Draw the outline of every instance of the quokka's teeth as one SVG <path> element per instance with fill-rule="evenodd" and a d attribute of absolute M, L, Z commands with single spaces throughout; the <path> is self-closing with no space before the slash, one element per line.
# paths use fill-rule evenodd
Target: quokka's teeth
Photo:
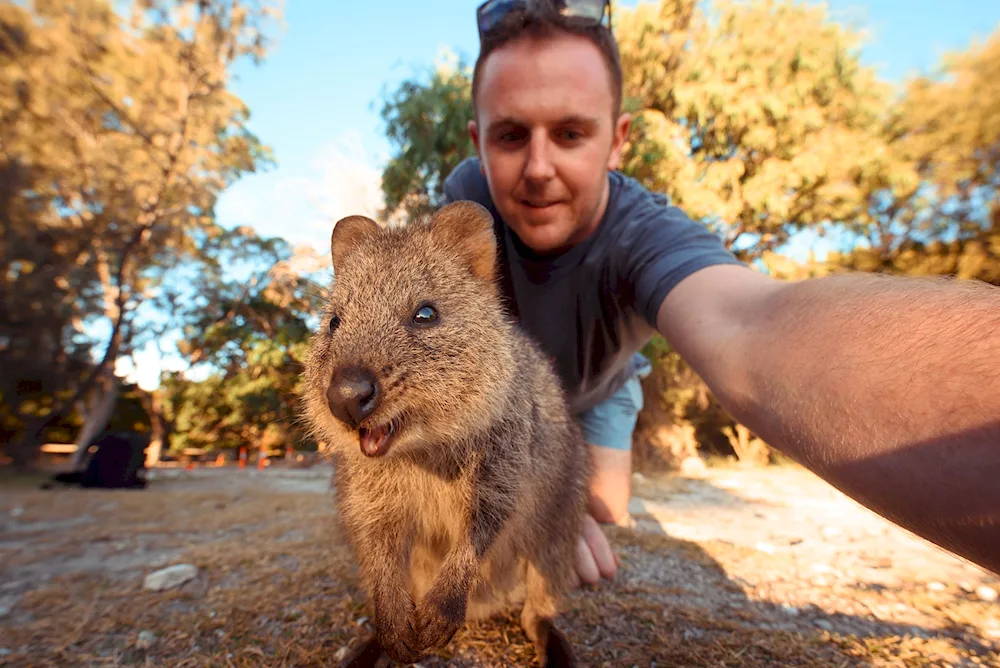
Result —
<path fill-rule="evenodd" d="M 360 444 L 363 454 L 370 457 L 384 454 L 385 447 L 393 433 L 394 429 L 390 426 L 386 427 L 379 427 L 374 430 L 370 430 L 363 428 L 359 430 L 359 438 Z"/>

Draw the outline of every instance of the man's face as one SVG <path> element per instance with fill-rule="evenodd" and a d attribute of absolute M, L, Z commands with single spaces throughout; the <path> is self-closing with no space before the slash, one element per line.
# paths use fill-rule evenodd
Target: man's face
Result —
<path fill-rule="evenodd" d="M 543 40 L 526 38 L 513 41 L 491 53 L 482 67 L 477 100 L 477 119 L 469 124 L 470 135 L 477 151 L 495 203 L 503 219 L 526 245 L 541 253 L 563 249 L 585 239 L 597 225 L 606 208 L 608 193 L 607 169 L 616 169 L 629 124 L 628 115 L 614 120 L 612 112 L 614 98 L 608 68 L 598 47 L 584 38 L 563 33 Z"/>

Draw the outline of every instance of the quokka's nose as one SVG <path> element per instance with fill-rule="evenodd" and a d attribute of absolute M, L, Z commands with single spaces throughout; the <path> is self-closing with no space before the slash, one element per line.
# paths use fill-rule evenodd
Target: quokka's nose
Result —
<path fill-rule="evenodd" d="M 352 428 L 357 428 L 361 421 L 374 411 L 380 399 L 380 393 L 377 381 L 369 371 L 357 367 L 337 370 L 327 391 L 327 397 L 329 408 L 334 416 Z"/>

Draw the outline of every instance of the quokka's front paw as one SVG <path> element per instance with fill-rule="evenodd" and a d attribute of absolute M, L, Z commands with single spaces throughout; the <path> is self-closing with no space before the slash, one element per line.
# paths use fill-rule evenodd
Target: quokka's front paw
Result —
<path fill-rule="evenodd" d="M 422 650 L 438 649 L 447 645 L 465 621 L 467 601 L 467 592 L 457 588 L 447 589 L 434 587 L 428 592 L 418 607 L 417 616 L 419 631 L 419 643 Z"/>
<path fill-rule="evenodd" d="M 383 650 L 394 660 L 404 665 L 417 662 L 421 657 L 423 653 L 420 645 L 416 614 L 416 609 L 410 598 L 403 593 L 401 601 L 394 601 L 392 605 L 382 605 L 376 607 L 376 637 Z"/>

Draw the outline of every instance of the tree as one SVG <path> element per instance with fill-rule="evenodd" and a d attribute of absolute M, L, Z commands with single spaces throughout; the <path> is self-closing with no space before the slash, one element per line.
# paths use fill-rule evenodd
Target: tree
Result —
<path fill-rule="evenodd" d="M 75 260 L 84 250 L 85 240 L 62 224 L 46 186 L 58 173 L 34 155 L 17 148 L 33 125 L 29 106 L 32 90 L 23 72 L 38 68 L 43 54 L 32 41 L 33 25 L 29 13 L 14 5 L 0 5 L 0 369 L 0 442 L 8 443 L 23 431 L 25 421 L 48 412 L 68 385 L 91 369 L 88 343 L 82 335 L 82 319 L 96 307 L 94 293 L 97 277 L 92 267 L 78 265 Z M 52 133 L 50 127 L 37 126 L 38 134 Z M 64 423 L 52 426 L 65 429 Z"/>
<path fill-rule="evenodd" d="M 909 81 L 901 99 L 885 121 L 883 131 L 894 151 L 911 161 L 919 180 L 906 189 L 874 190 L 870 195 L 870 218 L 859 244 L 829 258 L 832 265 L 846 269 L 916 275 L 947 275 L 965 279 L 976 279 L 1000 285 L 1000 28 L 986 43 L 972 46 L 967 52 L 946 56 L 938 72 Z"/>
<path fill-rule="evenodd" d="M 171 448 L 200 447 L 210 449 L 232 449 L 251 444 L 265 450 L 280 443 L 305 443 L 294 427 L 299 413 L 301 370 L 306 358 L 309 337 L 322 297 L 315 283 L 295 269 L 296 257 L 281 239 L 261 239 L 250 230 L 243 228 L 206 237 L 200 261 L 186 268 L 190 276 L 198 276 L 194 292 L 174 297 L 181 306 L 184 337 L 177 347 L 191 365 L 187 374 L 172 374 L 164 380 L 164 418 L 172 425 Z"/>
<path fill-rule="evenodd" d="M 266 51 L 277 12 L 259 0 L 139 0 L 122 16 L 106 0 L 34 1 L 26 8 L 4 6 L 4 25 L 16 25 L 15 37 L 3 41 L 5 84 L 15 89 L 20 106 L 16 126 L 4 124 L 0 137 L 7 165 L 32 164 L 35 180 L 15 193 L 22 209 L 31 209 L 31 218 L 52 228 L 54 237 L 68 239 L 61 265 L 66 301 L 73 304 L 84 326 L 104 321 L 108 333 L 106 341 L 89 343 L 97 361 L 83 374 L 72 374 L 46 409 L 26 421 L 10 453 L 22 462 L 29 457 L 43 428 L 92 392 L 110 391 L 115 360 L 128 352 L 131 335 L 143 328 L 135 312 L 158 281 L 159 268 L 172 266 L 192 250 L 192 234 L 212 224 L 214 202 L 221 191 L 242 175 L 270 164 L 269 152 L 245 126 L 250 112 L 227 88 L 231 65 L 242 58 L 260 59 Z M 20 275 L 6 288 L 20 292 Z M 87 281 L 68 283 L 76 273 Z"/>
<path fill-rule="evenodd" d="M 635 115 L 635 126 L 623 158 L 623 169 L 654 190 L 665 192 L 692 217 L 705 223 L 738 255 L 750 261 L 784 244 L 794 232 L 830 222 L 851 223 L 864 213 L 869 182 L 915 181 L 911 168 L 895 154 L 878 132 L 891 100 L 891 89 L 858 61 L 859 34 L 830 21 L 822 7 L 772 0 L 745 2 L 718 0 L 703 10 L 692 0 L 663 0 L 657 4 L 641 4 L 633 11 L 620 11 L 616 32 L 620 46 L 628 105 Z"/>
<path fill-rule="evenodd" d="M 397 216 L 405 220 L 426 215 L 443 205 L 443 181 L 461 161 L 476 152 L 467 131 L 467 123 L 472 118 L 471 73 L 463 60 L 446 59 L 437 66 L 426 83 L 415 78 L 404 81 L 393 93 L 384 99 L 381 115 L 386 124 L 386 133 L 394 153 L 383 171 L 382 182 L 385 205 L 380 217 L 387 219 Z"/>

